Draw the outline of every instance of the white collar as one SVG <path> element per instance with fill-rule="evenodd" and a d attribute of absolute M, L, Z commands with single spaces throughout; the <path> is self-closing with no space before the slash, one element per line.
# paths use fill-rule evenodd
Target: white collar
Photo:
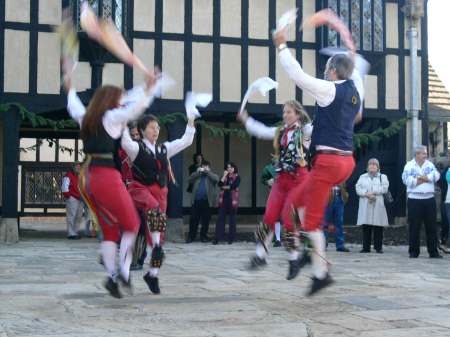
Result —
<path fill-rule="evenodd" d="M 156 145 L 157 144 L 153 144 L 147 139 L 145 138 L 144 137 L 143 142 L 147 147 L 148 148 L 154 153 L 155 153 Z"/>

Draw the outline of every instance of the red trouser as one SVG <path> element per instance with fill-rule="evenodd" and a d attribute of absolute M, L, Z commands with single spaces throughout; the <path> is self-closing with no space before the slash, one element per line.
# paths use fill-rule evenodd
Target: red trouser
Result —
<path fill-rule="evenodd" d="M 343 156 L 332 154 L 319 154 L 314 157 L 312 164 L 312 168 L 306 180 L 300 185 L 293 190 L 289 202 L 295 209 L 305 207 L 305 217 L 303 227 L 305 231 L 313 231 L 319 229 L 322 221 L 327 203 L 329 199 L 329 194 L 332 187 L 341 183 L 349 178 L 355 166 L 355 162 L 353 156 Z"/>
<path fill-rule="evenodd" d="M 286 202 L 294 188 L 295 187 L 305 180 L 308 175 L 308 170 L 305 168 L 298 168 L 295 173 L 291 173 L 281 172 L 277 177 L 271 189 L 266 206 L 263 222 L 268 225 L 273 232 L 276 221 L 281 221 L 286 230 L 292 231 L 293 227 L 291 205 Z"/>
<path fill-rule="evenodd" d="M 139 218 L 130 195 L 124 185 L 120 174 L 115 168 L 100 166 L 90 166 L 82 178 L 82 186 L 81 191 L 83 197 L 95 213 L 97 217 L 103 233 L 103 241 L 119 241 L 122 232 L 128 231 L 137 233 L 139 229 Z"/>
<path fill-rule="evenodd" d="M 137 181 L 133 180 L 128 186 L 128 190 L 132 198 L 137 209 L 143 212 L 144 216 L 145 222 L 147 222 L 147 212 L 152 209 L 159 209 L 160 212 L 165 213 L 167 208 L 167 201 L 168 187 L 160 187 L 160 185 L 156 183 L 149 185 L 144 185 Z M 152 246 L 152 241 L 151 234 L 147 225 L 145 226 L 147 241 L 147 243 Z M 164 239 L 164 233 L 161 233 L 160 241 L 161 245 Z"/>

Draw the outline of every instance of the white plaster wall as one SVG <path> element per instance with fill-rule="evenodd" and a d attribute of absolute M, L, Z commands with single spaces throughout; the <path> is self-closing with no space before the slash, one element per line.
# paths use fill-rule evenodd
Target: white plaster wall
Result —
<path fill-rule="evenodd" d="M 166 92 L 163 92 L 163 98 L 174 99 L 184 99 L 184 43 L 176 41 L 163 41 L 163 63 L 162 67 L 163 71 L 167 71 L 174 80 L 175 80 L 176 84 Z"/>
<path fill-rule="evenodd" d="M 30 23 L 30 0 L 5 0 L 5 21 L 14 22 Z M 38 1 L 34 0 L 32 1 Z"/>
<path fill-rule="evenodd" d="M 378 90 L 377 81 L 378 79 L 376 75 L 366 75 L 364 81 L 365 95 L 364 102 L 364 106 L 367 108 L 371 108 L 375 109 L 378 108 Z"/>
<path fill-rule="evenodd" d="M 277 19 L 279 18 L 287 11 L 297 7 L 296 4 L 296 0 L 277 0 L 276 3 L 276 15 Z M 291 25 L 288 29 L 287 34 L 288 41 L 294 41 L 295 39 L 295 25 Z"/>
<path fill-rule="evenodd" d="M 278 88 L 276 91 L 276 101 L 278 104 L 282 104 L 288 100 L 295 99 L 295 91 L 296 91 L 294 82 L 290 80 L 287 74 L 282 67 L 280 63 L 278 53 L 276 56 L 276 80 L 279 84 Z M 295 56 L 295 49 L 290 49 L 291 53 Z"/>
<path fill-rule="evenodd" d="M 180 33 L 184 33 L 184 25 L 185 21 L 184 8 L 184 1 L 176 0 L 163 0 L 163 32 Z"/>
<path fill-rule="evenodd" d="M 28 93 L 29 89 L 29 32 L 5 29 L 4 62 L 4 91 L 7 92 Z"/>
<path fill-rule="evenodd" d="M 241 46 L 221 44 L 220 69 L 220 97 L 221 101 L 232 101 L 239 102 L 241 98 Z"/>
<path fill-rule="evenodd" d="M 200 35 L 213 35 L 213 0 L 193 0 L 192 5 L 193 16 L 192 23 L 192 30 L 193 34 Z"/>
<path fill-rule="evenodd" d="M 303 18 L 306 18 L 312 15 L 316 12 L 315 7 L 315 0 L 303 0 Z M 315 29 L 311 28 L 307 28 L 303 30 L 303 41 L 306 42 L 315 42 L 316 40 L 315 33 Z"/>
<path fill-rule="evenodd" d="M 241 0 L 227 0 L 225 1 L 220 1 L 221 7 L 220 30 L 220 36 L 237 37 L 241 37 Z"/>
<path fill-rule="evenodd" d="M 56 33 L 52 33 L 38 32 L 38 46 L 37 85 L 37 92 L 41 94 L 59 94 L 60 90 L 60 39 Z"/>
<path fill-rule="evenodd" d="M 250 46 L 248 52 L 248 85 L 249 85 L 258 78 L 268 76 L 269 74 L 269 48 L 263 47 Z M 249 102 L 256 103 L 269 103 L 269 94 L 266 95 L 266 98 L 258 93 L 249 98 Z"/>
<path fill-rule="evenodd" d="M 19 158 L 20 161 L 36 161 L 36 151 L 28 151 L 26 152 L 20 151 Z M 36 139 L 34 138 L 21 138 L 20 141 L 20 148 L 24 148 L 24 149 L 32 146 L 36 144 Z"/>
<path fill-rule="evenodd" d="M 192 43 L 192 90 L 195 92 L 205 92 L 212 93 L 213 87 L 213 45 L 210 43 Z"/>
<path fill-rule="evenodd" d="M 124 66 L 123 64 L 115 63 L 106 63 L 103 69 L 103 73 L 102 82 L 103 85 L 107 85 L 107 84 L 116 86 L 123 87 L 124 83 Z"/>
<path fill-rule="evenodd" d="M 40 24 L 51 24 L 55 25 L 60 24 L 62 15 L 62 5 L 61 0 L 39 0 L 39 17 L 38 19 Z"/>
<path fill-rule="evenodd" d="M 76 70 L 73 74 L 73 76 L 72 80 L 73 84 L 77 90 L 78 91 L 83 91 L 88 89 L 91 88 L 91 74 L 92 70 L 90 64 L 87 62 L 79 62 L 77 66 Z"/>
<path fill-rule="evenodd" d="M 139 31 L 155 31 L 155 0 L 134 0 L 134 15 L 133 13 L 134 30 Z"/>
<path fill-rule="evenodd" d="M 386 55 L 386 85 L 385 83 L 386 89 L 386 109 L 399 109 L 399 63 L 398 56 L 394 55 Z"/>
<path fill-rule="evenodd" d="M 386 48 L 398 48 L 399 44 L 399 39 L 398 16 L 398 4 L 392 3 L 386 3 Z"/>
<path fill-rule="evenodd" d="M 269 11 L 269 0 L 249 0 L 249 23 L 248 21 L 249 37 L 252 38 L 261 39 L 265 39 L 269 38 L 269 25 L 268 21 Z"/>
<path fill-rule="evenodd" d="M 315 50 L 306 49 L 302 49 L 302 65 L 305 72 L 310 75 L 316 77 L 316 57 Z M 302 97 L 303 105 L 308 106 L 314 106 L 315 102 L 314 98 L 310 95 L 303 91 L 302 93 Z"/>
<path fill-rule="evenodd" d="M 133 39 L 133 49 L 135 53 L 150 70 L 154 67 L 154 40 L 142 39 Z M 144 82 L 144 75 L 142 71 L 134 67 L 133 72 L 133 85 L 138 85 Z"/>

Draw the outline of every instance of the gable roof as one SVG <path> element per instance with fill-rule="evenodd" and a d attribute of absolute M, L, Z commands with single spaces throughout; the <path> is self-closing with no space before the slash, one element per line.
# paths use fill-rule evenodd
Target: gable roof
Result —
<path fill-rule="evenodd" d="M 428 85 L 429 89 L 428 108 L 429 119 L 435 121 L 445 121 L 450 122 L 450 94 L 431 65 L 432 64 L 428 64 Z"/>

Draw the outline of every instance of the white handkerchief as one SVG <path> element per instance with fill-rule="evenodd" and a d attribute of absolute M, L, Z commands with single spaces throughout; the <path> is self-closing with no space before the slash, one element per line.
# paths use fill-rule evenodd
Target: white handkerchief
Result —
<path fill-rule="evenodd" d="M 262 77 L 253 82 L 249 87 L 244 97 L 240 108 L 241 113 L 244 109 L 248 100 L 253 93 L 257 91 L 263 96 L 266 96 L 269 91 L 273 89 L 277 89 L 278 88 L 278 84 L 275 80 L 274 82 L 270 77 Z"/>
<path fill-rule="evenodd" d="M 284 13 L 280 18 L 277 23 L 277 26 L 275 31 L 273 32 L 275 33 L 294 23 L 297 17 L 297 14 L 298 8 L 294 8 Z"/>
<path fill-rule="evenodd" d="M 185 106 L 188 119 L 195 119 L 201 117 L 201 115 L 197 108 L 197 106 L 202 107 L 206 107 L 212 100 L 212 95 L 208 93 L 200 93 L 188 92 L 186 95 Z"/>
<path fill-rule="evenodd" d="M 156 97 L 161 97 L 163 92 L 163 91 L 167 90 L 177 83 L 167 74 L 162 72 L 158 76 L 157 80 L 152 90 L 152 94 Z"/>
<path fill-rule="evenodd" d="M 370 67 L 370 63 L 366 60 L 365 60 L 363 56 L 359 54 L 355 54 L 354 60 L 355 66 L 355 68 L 358 72 L 362 79 L 364 79 L 364 76 L 369 73 Z M 319 53 L 320 52 L 323 55 L 332 56 L 338 54 L 345 54 L 349 55 L 349 50 L 345 48 L 331 47 L 327 47 L 320 49 Z"/>

